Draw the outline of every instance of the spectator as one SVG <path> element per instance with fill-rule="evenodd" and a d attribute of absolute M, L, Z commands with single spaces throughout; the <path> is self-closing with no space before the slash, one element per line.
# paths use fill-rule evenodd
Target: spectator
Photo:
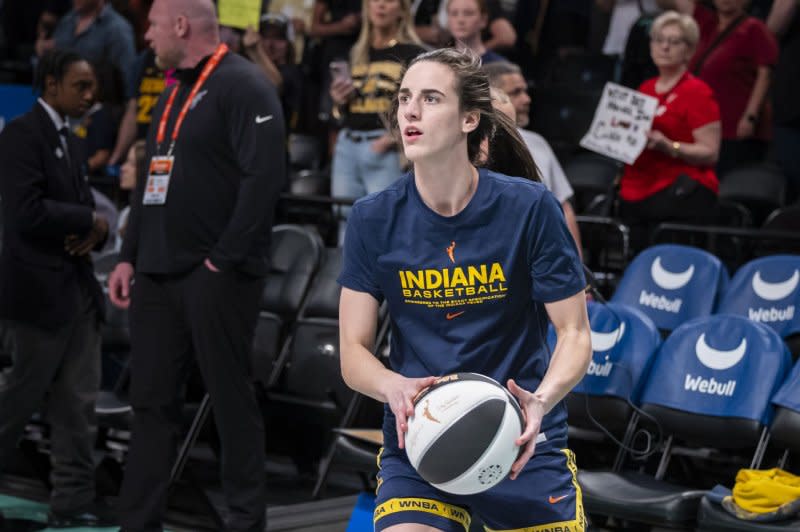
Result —
<path fill-rule="evenodd" d="M 104 174 L 115 140 L 115 127 L 108 105 L 98 101 L 94 103 L 87 113 L 80 117 L 78 125 L 74 129 L 81 142 L 81 148 L 86 157 L 88 177 Z"/>
<path fill-rule="evenodd" d="M 639 87 L 639 91 L 658 99 L 658 106 L 646 148 L 633 164 L 626 167 L 621 180 L 620 193 L 620 216 L 632 229 L 631 242 L 634 249 L 641 249 L 646 245 L 650 230 L 658 223 L 666 221 L 679 221 L 693 223 L 711 223 L 715 220 L 717 209 L 718 180 L 714 170 L 719 151 L 721 125 L 719 108 L 712 92 L 708 85 L 688 72 L 688 65 L 699 39 L 699 29 L 692 17 L 669 10 L 656 19 L 651 30 L 651 53 L 660 75 L 646 81 Z"/>
<path fill-rule="evenodd" d="M 654 13 L 659 10 L 655 0 L 595 0 L 595 4 L 600 8 L 611 12 L 609 26 L 602 50 L 605 55 L 622 56 L 632 27 L 641 16 Z"/>
<path fill-rule="evenodd" d="M 106 194 L 93 187 L 90 189 L 95 207 L 98 216 L 102 216 L 107 222 L 109 229 L 109 234 L 104 243 L 99 249 L 95 250 L 94 256 L 101 255 L 115 248 L 115 235 L 113 233 L 117 228 L 119 221 L 119 210 L 113 201 Z"/>
<path fill-rule="evenodd" d="M 293 42 L 290 35 L 292 28 L 290 19 L 282 14 L 265 13 L 260 18 L 260 32 L 255 32 L 252 28 L 248 28 L 243 39 L 243 44 L 247 56 L 261 68 L 273 84 L 277 87 L 280 94 L 288 132 L 296 131 L 305 96 L 303 75 L 299 68 L 294 64 Z"/>
<path fill-rule="evenodd" d="M 130 148 L 125 162 L 121 165 L 120 172 L 120 181 L 119 186 L 122 192 L 128 195 L 128 200 L 135 189 L 137 183 L 145 181 L 147 177 L 146 144 L 144 140 L 137 140 Z M 118 217 L 115 234 L 115 250 L 119 253 L 126 232 L 130 211 L 130 205 L 126 205 L 120 212 Z"/>
<path fill-rule="evenodd" d="M 541 17 L 541 26 L 536 43 L 537 47 L 534 51 L 536 56 L 535 69 L 535 79 L 539 80 L 547 78 L 558 65 L 559 61 L 570 54 L 581 53 L 587 49 L 591 32 L 592 0 L 552 0 L 538 2 L 537 21 Z M 543 8 L 545 13 L 540 12 Z"/>
<path fill-rule="evenodd" d="M 487 27 L 488 17 L 487 5 L 485 0 L 445 0 L 447 12 L 447 27 L 454 39 L 456 48 L 467 48 L 480 57 L 483 64 L 506 60 L 502 55 L 487 49 L 482 40 L 482 31 Z"/>
<path fill-rule="evenodd" d="M 772 100 L 775 109 L 780 110 L 775 116 L 775 125 L 773 147 L 776 161 L 788 178 L 789 188 L 789 202 L 800 196 L 800 132 L 800 54 L 800 7 L 797 0 L 775 0 L 766 24 L 781 42 L 781 52 L 779 61 L 774 72 Z"/>
<path fill-rule="evenodd" d="M 350 74 L 342 72 L 334 78 L 331 88 L 331 97 L 336 106 L 334 110 L 342 119 L 343 128 L 338 135 L 332 163 L 332 196 L 342 198 L 356 198 L 385 188 L 402 176 L 400 157 L 394 137 L 384 127 L 382 116 L 391 106 L 404 64 L 424 50 L 413 28 L 410 9 L 410 0 L 363 0 L 362 15 L 364 22 L 360 35 L 350 54 Z M 343 237 L 344 222 L 339 230 Z"/>
<path fill-rule="evenodd" d="M 49 526 L 56 527 L 111 525 L 108 514 L 95 504 L 94 464 L 92 454 L 96 430 L 94 408 L 100 382 L 100 322 L 104 315 L 103 293 L 95 278 L 89 253 L 106 241 L 109 223 L 95 212 L 89 187 L 80 174 L 81 163 L 73 136 L 66 126 L 66 116 L 78 117 L 88 109 L 94 96 L 95 79 L 90 64 L 75 53 L 55 50 L 44 54 L 37 65 L 37 86 L 42 95 L 31 111 L 9 123 L 0 135 L 0 193 L 3 205 L 3 242 L 0 260 L 0 315 L 13 336 L 13 365 L 0 394 L 0 468 L 6 467 L 30 417 L 44 405 L 51 428 L 51 484 Z"/>
<path fill-rule="evenodd" d="M 449 36 L 439 19 L 438 11 L 439 13 L 440 0 L 419 0 L 412 3 L 412 12 L 414 16 L 414 22 L 415 30 L 422 41 L 428 45 L 434 48 L 445 46 Z"/>
<path fill-rule="evenodd" d="M 484 28 L 482 37 L 484 46 L 489 50 L 493 50 L 497 51 L 510 49 L 515 46 L 517 39 L 517 35 L 516 31 L 497 0 L 483 0 L 486 14 L 487 14 L 488 25 Z M 447 9 L 448 11 L 448 4 L 447 0 L 439 0 L 438 22 L 445 28 L 449 27 Z"/>
<path fill-rule="evenodd" d="M 300 64 L 302 60 L 306 37 L 312 21 L 314 4 L 313 0 L 269 0 L 268 14 L 275 15 L 282 15 L 289 19 L 290 23 L 290 27 L 287 32 L 295 54 L 291 64 Z"/>
<path fill-rule="evenodd" d="M 527 84 L 518 65 L 504 61 L 487 64 L 483 67 L 493 88 L 500 89 L 493 104 L 516 121 L 517 130 L 537 165 L 541 181 L 554 195 L 561 205 L 568 228 L 580 253 L 581 247 L 580 232 L 572 205 L 570 201 L 574 193 L 559 162 L 547 141 L 539 134 L 523 128 L 529 124 L 528 111 L 531 100 L 527 91 Z M 502 103 L 507 99 L 513 112 Z"/>
<path fill-rule="evenodd" d="M 213 407 L 221 445 L 220 456 L 224 491 L 230 508 L 226 531 L 263 531 L 265 515 L 264 428 L 252 381 L 250 354 L 259 303 L 268 269 L 270 231 L 276 202 L 285 177 L 285 133 L 278 95 L 258 68 L 220 43 L 217 18 L 212 0 L 155 0 L 149 14 L 150 26 L 146 36 L 162 68 L 177 68 L 178 82 L 161 96 L 153 115 L 158 127 L 151 127 L 147 139 L 148 180 L 137 183 L 119 262 L 109 277 L 109 298 L 117 307 L 130 308 L 131 344 L 130 400 L 134 410 L 133 435 L 119 505 L 124 532 L 160 530 L 167 501 L 170 469 L 177 453 L 176 428 L 181 420 L 183 368 L 195 359 Z M 135 291 L 129 291 L 135 270 Z"/>
<path fill-rule="evenodd" d="M 327 121 L 330 116 L 332 104 L 329 92 L 331 81 L 329 66 L 332 61 L 346 61 L 352 47 L 355 43 L 361 26 L 362 0 L 316 0 L 309 35 L 319 41 L 317 57 L 319 61 L 313 61 L 312 74 L 319 77 L 321 93 L 319 108 L 320 120 Z"/>
<path fill-rule="evenodd" d="M 156 65 L 156 57 L 152 50 L 148 48 L 138 55 L 134 85 L 129 91 L 133 96 L 129 99 L 117 133 L 117 140 L 109 160 L 109 165 L 117 165 L 128 151 L 135 140 L 144 139 L 151 121 L 151 114 L 161 93 L 167 85 L 166 73 Z"/>
<path fill-rule="evenodd" d="M 51 39 L 41 34 L 36 43 L 36 52 L 40 56 L 46 51 L 55 47 L 73 50 L 89 60 L 94 65 L 98 76 L 104 78 L 103 73 L 112 68 L 121 81 L 125 102 L 132 96 L 128 92 L 132 84 L 135 54 L 133 31 L 130 23 L 103 0 L 73 0 L 73 9 L 58 22 Z M 105 85 L 103 90 L 109 90 Z"/>
<path fill-rule="evenodd" d="M 715 11 L 693 0 L 658 0 L 662 7 L 676 8 L 683 13 L 693 15 L 700 28 L 700 38 L 696 52 L 689 66 L 689 70 L 711 87 L 719 103 L 722 125 L 722 139 L 716 173 L 723 179 L 728 171 L 749 163 L 762 161 L 766 155 L 767 143 L 771 139 L 772 113 L 767 98 L 770 82 L 770 70 L 777 63 L 778 47 L 775 39 L 761 20 L 747 15 L 745 8 L 748 0 L 714 0 Z"/>

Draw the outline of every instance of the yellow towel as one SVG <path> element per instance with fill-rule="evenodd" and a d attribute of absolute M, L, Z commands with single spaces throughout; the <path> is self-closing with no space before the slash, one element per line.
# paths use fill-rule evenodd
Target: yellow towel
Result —
<path fill-rule="evenodd" d="M 733 499 L 738 506 L 751 513 L 760 514 L 775 512 L 788 503 L 800 500 L 800 477 L 778 468 L 766 470 L 741 469 L 736 476 L 736 482 L 732 491 Z"/>

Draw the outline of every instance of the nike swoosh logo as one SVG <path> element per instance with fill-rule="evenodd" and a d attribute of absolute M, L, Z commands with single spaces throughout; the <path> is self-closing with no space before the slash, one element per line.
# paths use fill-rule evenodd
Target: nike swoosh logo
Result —
<path fill-rule="evenodd" d="M 274 115 L 268 115 L 264 116 L 257 116 L 255 117 L 255 121 L 258 125 L 259 124 L 266 122 L 272 119 Z"/>
<path fill-rule="evenodd" d="M 466 312 L 464 311 L 459 311 L 461 312 L 452 313 L 448 313 L 446 314 L 446 318 L 447 320 L 451 320 L 456 318 L 460 316 Z"/>
<path fill-rule="evenodd" d="M 548 502 L 551 504 L 555 504 L 564 499 L 569 495 L 563 495 L 558 497 L 549 496 Z"/>

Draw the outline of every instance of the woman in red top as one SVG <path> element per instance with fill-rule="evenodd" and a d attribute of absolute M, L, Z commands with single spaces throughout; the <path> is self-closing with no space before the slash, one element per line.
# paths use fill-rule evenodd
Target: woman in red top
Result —
<path fill-rule="evenodd" d="M 719 102 L 722 125 L 722 141 L 717 169 L 718 174 L 722 180 L 727 172 L 738 167 L 764 159 L 771 136 L 771 110 L 765 103 L 770 84 L 770 70 L 777 62 L 779 50 L 776 40 L 762 21 L 746 14 L 747 0 L 713 0 L 715 11 L 694 0 L 658 0 L 660 6 L 672 6 L 685 14 L 693 15 L 700 29 L 700 38 L 696 52 L 688 68 L 710 86 Z"/>
<path fill-rule="evenodd" d="M 643 247 L 650 230 L 658 223 L 666 221 L 678 221 L 692 223 L 712 223 L 716 217 L 718 182 L 713 168 L 718 156 L 721 129 L 719 109 L 711 89 L 702 81 L 687 72 L 687 66 L 699 39 L 699 29 L 692 18 L 669 10 L 654 21 L 651 31 L 651 55 L 660 75 L 646 81 L 639 87 L 640 92 L 656 97 L 659 101 L 647 147 L 633 164 L 625 168 L 620 187 L 620 215 L 632 228 L 632 243 L 635 249 Z"/>

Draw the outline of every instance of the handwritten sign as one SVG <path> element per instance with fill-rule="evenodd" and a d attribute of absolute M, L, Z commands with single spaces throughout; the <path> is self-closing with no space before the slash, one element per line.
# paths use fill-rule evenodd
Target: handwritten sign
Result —
<path fill-rule="evenodd" d="M 218 5 L 219 24 L 240 29 L 246 29 L 249 25 L 258 30 L 262 4 L 262 0 L 219 0 Z"/>
<path fill-rule="evenodd" d="M 632 165 L 647 145 L 647 133 L 651 128 L 658 103 L 657 99 L 626 87 L 609 82 L 605 86 L 590 129 L 580 142 L 580 146 Z"/>

